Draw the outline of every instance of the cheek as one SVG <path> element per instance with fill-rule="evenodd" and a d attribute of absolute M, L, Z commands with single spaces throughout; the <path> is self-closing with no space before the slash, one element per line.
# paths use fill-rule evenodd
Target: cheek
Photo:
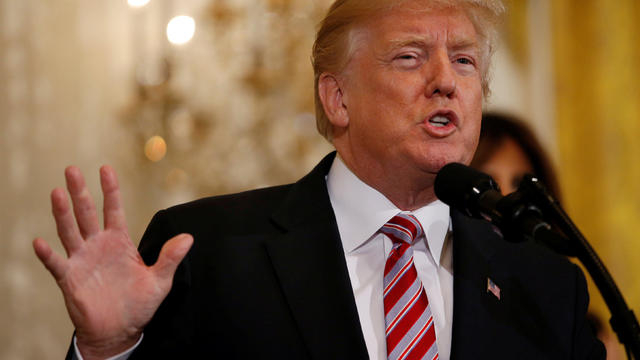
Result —
<path fill-rule="evenodd" d="M 482 101 L 483 97 L 482 92 L 482 86 L 480 77 L 477 74 L 472 76 L 462 78 L 458 83 L 462 93 L 464 102 L 469 104 L 482 105 Z"/>
<path fill-rule="evenodd" d="M 367 118 L 371 118 L 372 116 L 379 115 L 383 112 L 388 111 L 389 107 L 393 105 L 395 95 L 392 89 L 394 89 L 394 82 L 383 77 L 378 73 L 369 71 L 367 75 L 360 71 L 358 71 L 350 82 L 347 88 L 346 104 L 348 109 L 355 114 L 362 114 Z"/>
<path fill-rule="evenodd" d="M 465 164 L 469 164 L 473 158 L 479 142 L 480 129 L 481 117 L 481 112 L 477 113 L 479 114 L 475 114 L 468 120 L 470 120 L 465 128 L 464 137 L 464 157 L 463 161 Z"/>
<path fill-rule="evenodd" d="M 368 86 L 359 88 L 361 94 L 357 106 L 358 116 L 362 117 L 360 126 L 366 126 L 377 132 L 378 136 L 385 137 L 394 137 L 394 134 L 406 131 L 410 128 L 415 117 L 414 112 L 420 108 L 415 105 L 418 103 L 422 93 L 415 88 L 411 83 L 396 78 L 388 77 L 371 76 L 366 82 Z"/>
<path fill-rule="evenodd" d="M 465 127 L 466 132 L 465 136 L 468 143 L 473 145 L 474 150 L 478 143 L 480 135 L 482 118 L 482 109 L 478 110 L 478 107 L 472 107 L 468 109 L 465 115 L 466 122 Z"/>
<path fill-rule="evenodd" d="M 480 133 L 482 113 L 482 98 L 480 84 L 478 84 L 468 91 L 469 96 L 463 99 L 464 117 L 467 123 L 466 126 L 468 133 L 466 134 L 467 140 L 473 147 L 474 151 L 477 145 Z"/>

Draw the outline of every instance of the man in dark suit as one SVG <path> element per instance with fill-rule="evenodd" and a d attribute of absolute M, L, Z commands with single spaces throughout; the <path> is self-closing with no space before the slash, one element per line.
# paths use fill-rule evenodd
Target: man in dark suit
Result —
<path fill-rule="evenodd" d="M 99 230 L 96 213 L 79 170 L 71 167 L 65 171 L 77 225 L 61 188 L 52 192 L 54 215 L 68 259 L 55 255 L 41 238 L 34 241 L 36 254 L 59 282 L 76 332 L 69 357 L 100 358 L 179 358 L 192 357 L 318 359 L 405 358 L 495 358 L 566 359 L 603 358 L 605 352 L 584 321 L 588 298 L 582 273 L 563 258 L 530 244 L 506 244 L 488 224 L 462 216 L 436 199 L 432 185 L 439 168 L 450 162 L 469 163 L 478 141 L 483 94 L 486 93 L 492 26 L 503 7 L 494 1 L 465 0 L 439 1 L 428 0 L 386 1 L 337 0 L 319 29 L 314 49 L 318 129 L 337 149 L 298 183 L 232 195 L 203 199 L 159 212 L 151 222 L 137 252 L 128 238 L 114 172 L 106 166 L 100 170 L 105 202 L 105 230 Z"/>

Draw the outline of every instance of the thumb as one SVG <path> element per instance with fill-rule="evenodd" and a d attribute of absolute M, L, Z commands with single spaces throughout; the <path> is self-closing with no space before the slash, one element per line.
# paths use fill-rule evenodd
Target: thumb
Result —
<path fill-rule="evenodd" d="M 66 260 L 54 252 L 48 244 L 41 238 L 36 238 L 33 242 L 33 247 L 36 255 L 43 264 L 49 271 L 57 281 L 60 281 L 63 277 L 67 267 Z"/>
<path fill-rule="evenodd" d="M 163 280 L 171 280 L 179 264 L 185 256 L 193 244 L 193 237 L 189 234 L 180 234 L 168 240 L 162 248 L 157 262 L 152 267 L 152 268 L 157 277 Z"/>

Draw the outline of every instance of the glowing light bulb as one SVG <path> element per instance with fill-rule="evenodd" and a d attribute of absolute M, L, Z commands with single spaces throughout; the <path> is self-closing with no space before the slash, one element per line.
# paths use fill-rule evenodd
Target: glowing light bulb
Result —
<path fill-rule="evenodd" d="M 172 43 L 178 45 L 184 44 L 191 40 L 194 35 L 195 31 L 195 21 L 191 16 L 176 16 L 170 20 L 167 26 L 166 32 L 168 40 Z"/>
<path fill-rule="evenodd" d="M 142 7 L 149 3 L 150 0 L 128 0 L 128 5 L 132 7 L 137 8 Z"/>

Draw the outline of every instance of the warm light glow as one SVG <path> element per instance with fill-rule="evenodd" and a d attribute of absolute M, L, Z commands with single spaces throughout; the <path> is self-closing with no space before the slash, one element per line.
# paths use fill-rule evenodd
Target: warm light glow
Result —
<path fill-rule="evenodd" d="M 137 8 L 142 7 L 149 3 L 149 0 L 128 0 L 128 5 L 132 7 Z"/>
<path fill-rule="evenodd" d="M 147 158 L 153 162 L 156 162 L 162 160 L 166 154 L 167 146 L 165 140 L 160 136 L 156 135 L 147 140 L 144 149 L 145 154 Z"/>
<path fill-rule="evenodd" d="M 176 16 L 169 21 L 166 32 L 168 40 L 172 43 L 179 45 L 184 44 L 191 40 L 195 32 L 195 21 L 192 17 L 186 16 Z"/>
<path fill-rule="evenodd" d="M 165 184 L 170 187 L 175 187 L 183 184 L 187 181 L 188 177 L 187 173 L 183 170 L 179 168 L 174 168 L 169 171 L 165 178 Z"/>

